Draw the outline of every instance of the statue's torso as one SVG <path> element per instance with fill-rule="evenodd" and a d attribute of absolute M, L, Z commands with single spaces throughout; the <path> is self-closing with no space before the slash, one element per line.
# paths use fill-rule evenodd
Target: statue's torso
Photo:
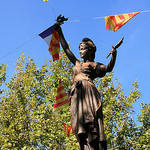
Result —
<path fill-rule="evenodd" d="M 73 81 L 86 80 L 94 80 L 95 77 L 96 79 L 96 68 L 95 70 L 97 63 L 93 62 L 84 63 L 82 62 L 78 62 L 74 68 L 73 69 Z"/>

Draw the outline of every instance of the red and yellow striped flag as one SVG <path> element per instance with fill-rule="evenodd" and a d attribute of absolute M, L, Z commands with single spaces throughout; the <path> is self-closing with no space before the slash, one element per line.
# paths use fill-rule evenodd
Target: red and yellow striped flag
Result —
<path fill-rule="evenodd" d="M 64 125 L 64 130 L 69 138 L 71 132 L 72 134 L 73 132 L 71 126 L 72 125 L 68 125 L 67 128 L 65 122 Z"/>
<path fill-rule="evenodd" d="M 48 0 L 43 0 L 44 2 L 48 2 Z"/>
<path fill-rule="evenodd" d="M 61 81 L 60 79 L 57 91 L 57 95 L 55 101 L 54 108 L 53 106 L 53 111 L 56 111 L 61 109 L 62 108 L 69 106 L 68 98 L 67 93 L 66 93 Z"/>
<path fill-rule="evenodd" d="M 133 13 L 124 14 L 118 15 L 107 16 L 106 15 L 105 20 L 106 29 L 110 30 L 114 32 L 115 32 L 125 24 L 136 15 L 141 12 L 135 12 Z"/>
<path fill-rule="evenodd" d="M 59 58 L 60 46 L 59 41 L 60 43 L 59 36 L 56 30 L 54 29 L 52 34 L 51 41 L 49 47 L 49 51 L 53 58 L 53 61 L 60 59 Z"/>
<path fill-rule="evenodd" d="M 48 44 L 49 48 L 50 49 L 48 49 L 53 58 L 53 61 L 55 61 L 59 59 L 60 44 L 59 43 L 60 41 L 58 33 L 54 28 L 54 26 L 52 26 L 50 27 L 38 35 L 43 39 L 44 39 L 44 41 Z"/>

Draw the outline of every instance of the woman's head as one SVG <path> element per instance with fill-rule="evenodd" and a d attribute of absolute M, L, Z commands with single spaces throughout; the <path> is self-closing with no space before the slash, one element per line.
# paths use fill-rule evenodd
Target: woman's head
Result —
<path fill-rule="evenodd" d="M 87 55 L 91 57 L 92 60 L 96 59 L 95 58 L 96 47 L 92 40 L 88 38 L 83 38 L 82 41 L 82 43 L 80 43 L 79 47 L 81 58 L 84 57 L 86 56 L 84 55 L 88 56 Z M 81 51 L 83 50 L 86 52 Z M 83 57 L 82 55 L 83 53 Z"/>

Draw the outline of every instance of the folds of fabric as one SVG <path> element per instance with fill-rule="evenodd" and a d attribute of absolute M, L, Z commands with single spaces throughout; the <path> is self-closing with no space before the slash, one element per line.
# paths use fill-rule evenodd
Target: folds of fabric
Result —
<path fill-rule="evenodd" d="M 60 46 L 59 41 L 60 43 L 59 38 L 59 36 L 57 32 L 58 31 L 53 30 L 52 36 L 49 47 L 49 51 L 53 58 L 53 61 L 60 59 L 59 58 Z"/>
<path fill-rule="evenodd" d="M 60 79 L 57 91 L 57 95 L 55 101 L 54 108 L 53 106 L 53 111 L 56 111 L 61 109 L 62 108 L 69 106 L 68 100 L 68 96 L 66 92 L 65 93 L 64 85 L 63 87 L 62 83 Z"/>
<path fill-rule="evenodd" d="M 48 49 L 53 58 L 53 61 L 55 61 L 59 59 L 60 46 L 59 42 L 60 42 L 58 33 L 57 32 L 54 28 L 52 25 L 51 27 L 47 29 L 38 35 L 43 39 L 44 39 L 44 40 L 47 44 L 49 47 L 49 49 Z"/>
<path fill-rule="evenodd" d="M 110 30 L 114 32 L 115 32 L 119 29 L 124 25 L 131 19 L 136 15 L 141 12 L 135 12 L 133 13 L 124 14 L 118 15 L 106 16 L 105 19 L 105 23 L 106 29 Z"/>
<path fill-rule="evenodd" d="M 104 132 L 103 125 L 102 106 L 99 93 L 96 88 L 94 84 L 88 81 L 84 80 L 77 85 L 79 86 L 73 86 L 75 87 L 70 94 L 71 98 L 71 123 L 73 131 L 75 134 L 79 142 L 80 142 L 80 138 L 83 134 L 85 138 L 86 136 L 86 140 L 90 143 L 94 142 L 94 140 L 98 139 L 98 141 L 105 141 L 105 137 Z"/>

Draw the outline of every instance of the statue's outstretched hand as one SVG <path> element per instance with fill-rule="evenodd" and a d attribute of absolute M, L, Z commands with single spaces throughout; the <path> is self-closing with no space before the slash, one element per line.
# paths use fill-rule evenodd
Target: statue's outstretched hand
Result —
<path fill-rule="evenodd" d="M 59 15 L 56 20 L 57 21 L 54 25 L 54 28 L 58 33 L 61 29 L 60 25 L 64 24 L 65 23 L 63 22 L 68 20 L 68 18 L 66 18 L 63 16 Z"/>
<path fill-rule="evenodd" d="M 60 14 L 57 18 L 57 20 L 56 18 L 57 24 L 62 25 L 60 24 L 64 24 L 64 21 L 67 21 L 69 17 L 66 18 Z"/>

